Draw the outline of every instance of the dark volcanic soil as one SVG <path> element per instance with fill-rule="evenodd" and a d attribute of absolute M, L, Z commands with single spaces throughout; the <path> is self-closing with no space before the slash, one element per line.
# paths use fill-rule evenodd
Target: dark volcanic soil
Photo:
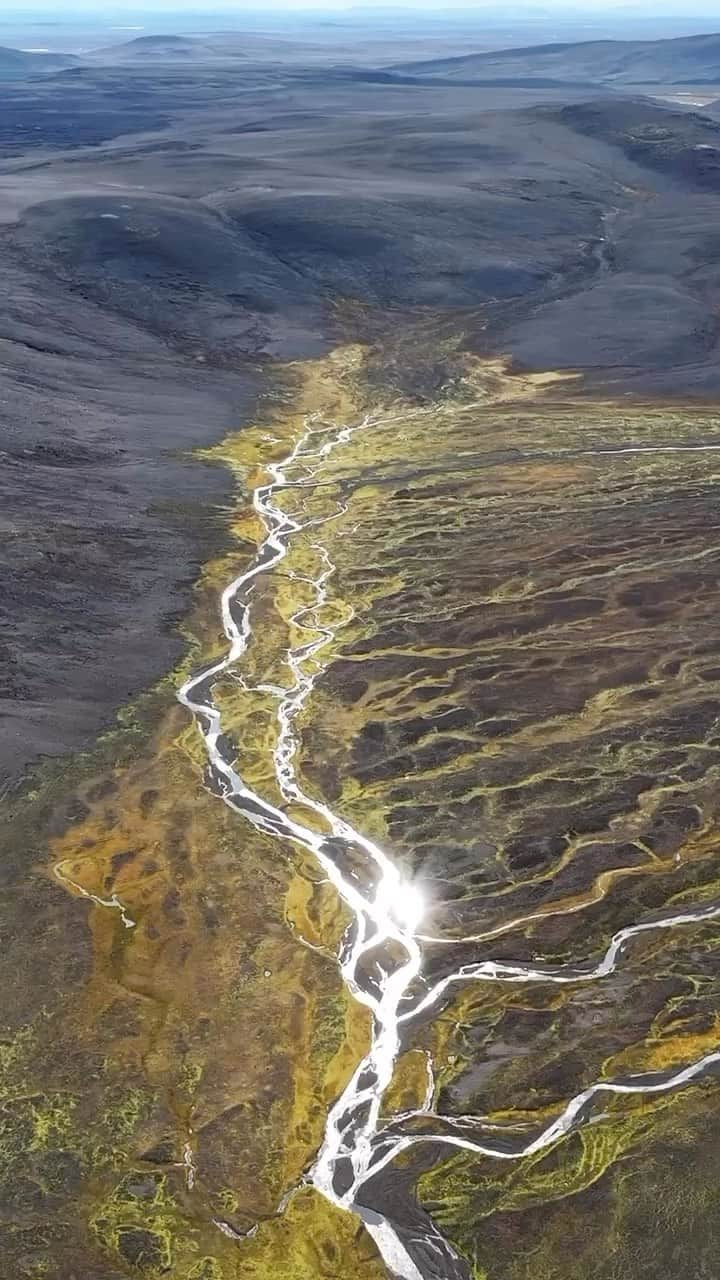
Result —
<path fill-rule="evenodd" d="M 189 587 L 223 521 L 199 517 L 227 495 L 227 477 L 182 455 L 251 416 L 274 361 L 301 357 L 348 333 L 346 314 L 363 316 L 353 334 L 380 333 L 393 379 L 415 392 L 444 377 L 437 350 L 409 361 L 399 353 L 398 335 L 436 324 L 479 350 L 507 352 L 527 368 L 584 368 L 593 388 L 701 395 L 717 392 L 718 248 L 713 197 L 719 183 L 720 127 L 716 119 L 643 99 L 571 88 L 475 86 L 376 72 L 362 64 L 322 67 L 298 48 L 297 61 L 242 61 L 242 72 L 214 58 L 179 67 L 159 54 L 153 64 L 84 66 L 6 83 L 0 138 L 0 273 L 6 304 L 0 321 L 2 446 L 3 739 L 0 768 L 15 775 L 33 756 L 85 743 L 116 706 L 163 671 L 181 646 L 174 622 L 187 603 Z"/>
<path fill-rule="evenodd" d="M 10 291 L 2 322 L 2 470 L 0 475 L 3 642 L 2 649 L 0 769 L 12 774 L 34 754 L 54 753 L 87 741 L 111 709 L 168 668 L 181 649 L 174 623 L 187 604 L 189 590 L 211 543 L 222 536 L 222 516 L 208 516 L 207 503 L 222 505 L 229 485 L 223 472 L 182 456 L 191 447 L 214 439 L 251 410 L 255 379 L 191 367 L 158 339 L 134 324 L 64 292 L 35 275 L 5 272 Z"/>

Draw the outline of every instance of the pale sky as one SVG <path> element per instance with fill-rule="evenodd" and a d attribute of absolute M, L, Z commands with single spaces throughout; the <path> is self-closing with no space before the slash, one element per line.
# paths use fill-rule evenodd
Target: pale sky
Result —
<path fill-rule="evenodd" d="M 440 0 L 396 0 L 385 6 L 373 0 L 354 0 L 264 0 L 260 3 L 246 3 L 242 0 L 210 0 L 205 4 L 198 0 L 134 0 L 128 5 L 115 0 L 12 0 L 10 4 L 3 6 L 3 17 L 57 14 L 70 18 L 74 14 L 92 12 L 99 20 L 108 15 L 150 13 L 193 13 L 209 15 L 220 12 L 231 12 L 238 17 L 245 13 L 257 15 L 270 8 L 286 11 L 314 13 L 324 10 L 348 12 L 372 9 L 380 12 L 401 9 L 417 9 L 451 16 L 457 12 L 481 15 L 491 13 L 510 22 L 529 13 L 567 16 L 586 13 L 597 15 L 610 9 L 649 18 L 661 13 L 681 16 L 689 14 L 718 15 L 718 8 L 714 0 L 691 0 L 684 4 L 679 0 L 615 0 L 521 0 L 516 4 L 501 0 L 455 0 L 443 5 Z"/>
<path fill-rule="evenodd" d="M 28 23 L 40 27 L 44 21 L 65 20 L 66 31 L 76 22 L 128 32 L 127 38 L 143 34 L 146 21 L 151 31 L 173 30 L 173 15 L 177 15 L 183 31 L 195 30 L 216 29 L 232 14 L 233 27 L 242 26 L 244 16 L 250 28 L 257 30 L 265 15 L 274 27 L 282 13 L 309 17 L 335 14 L 340 18 L 366 20 L 374 15 L 380 24 L 394 13 L 416 12 L 450 22 L 486 21 L 489 28 L 511 31 L 528 23 L 528 42 L 542 42 L 540 34 L 543 18 L 548 24 L 546 39 L 582 38 L 585 27 L 589 37 L 602 37 L 687 35 L 720 30 L 720 16 L 716 0 L 619 0 L 451 0 L 443 5 L 442 0 L 393 0 L 385 6 L 375 0 L 204 0 L 105 0 L 10 0 L 7 4 L 0 0 L 0 31 Z M 0 36 L 0 44 L 14 42 Z M 564 25 L 553 31 L 553 21 Z"/>

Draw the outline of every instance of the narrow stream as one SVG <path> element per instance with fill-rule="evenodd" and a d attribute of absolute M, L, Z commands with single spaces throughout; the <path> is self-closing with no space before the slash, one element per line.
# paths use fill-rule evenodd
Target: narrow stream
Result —
<path fill-rule="evenodd" d="M 570 1100 L 555 1120 L 530 1139 L 520 1138 L 513 1126 L 488 1125 L 483 1117 L 444 1118 L 433 1112 L 433 1064 L 428 1060 L 428 1089 L 417 1111 L 383 1117 L 383 1102 L 409 1027 L 440 1003 L 454 984 L 473 981 L 564 984 L 601 980 L 615 970 L 631 940 L 640 934 L 720 918 L 720 905 L 703 904 L 674 915 L 630 926 L 615 934 L 601 959 L 562 967 L 491 961 L 462 965 L 428 990 L 417 986 L 423 967 L 423 942 L 443 943 L 420 933 L 425 906 L 416 887 L 384 851 L 326 805 L 303 791 L 294 766 L 299 744 L 295 723 L 323 669 L 323 656 L 343 622 L 325 626 L 321 618 L 335 568 L 321 539 L 322 528 L 345 510 L 342 506 L 326 518 L 301 520 L 284 512 L 278 502 L 284 490 L 315 486 L 326 458 L 358 433 L 370 430 L 384 419 L 367 415 L 352 426 L 329 426 L 312 417 L 286 459 L 266 465 L 267 480 L 253 491 L 253 506 L 266 532 L 251 565 L 224 588 L 220 612 L 228 646 L 223 658 L 188 679 L 177 694 L 180 702 L 191 712 L 206 747 L 210 790 L 259 830 L 310 851 L 353 917 L 336 960 L 349 993 L 372 1012 L 371 1046 L 328 1114 L 323 1144 L 305 1178 L 333 1204 L 358 1215 L 373 1238 L 390 1275 L 403 1280 L 460 1280 L 471 1273 L 433 1226 L 410 1229 L 364 1203 L 363 1191 L 402 1151 L 431 1142 L 512 1161 L 539 1152 L 592 1119 L 592 1104 L 602 1094 L 660 1093 L 689 1083 L 720 1064 L 720 1049 L 681 1069 L 597 1082 Z M 308 580 L 314 599 L 290 620 L 308 638 L 285 653 L 291 681 L 286 687 L 258 686 L 277 703 L 277 737 L 273 755 L 275 777 L 286 808 L 275 805 L 248 786 L 235 766 L 235 749 L 224 733 L 221 713 L 214 700 L 214 684 L 229 672 L 245 686 L 241 661 L 252 639 L 251 598 L 255 579 L 273 572 L 286 556 L 294 536 L 314 526 L 319 573 Z M 319 829 L 291 817 L 288 807 L 305 809 Z M 478 1135 L 492 1131 L 493 1141 Z"/>

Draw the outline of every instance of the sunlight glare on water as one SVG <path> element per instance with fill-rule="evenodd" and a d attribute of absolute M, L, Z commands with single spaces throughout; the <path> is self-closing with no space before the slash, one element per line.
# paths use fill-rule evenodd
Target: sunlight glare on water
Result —
<path fill-rule="evenodd" d="M 397 922 L 407 929 L 409 933 L 414 934 L 419 926 L 425 913 L 425 901 L 422 892 L 417 885 L 402 882 L 399 887 L 397 899 L 392 903 L 392 912 Z"/>

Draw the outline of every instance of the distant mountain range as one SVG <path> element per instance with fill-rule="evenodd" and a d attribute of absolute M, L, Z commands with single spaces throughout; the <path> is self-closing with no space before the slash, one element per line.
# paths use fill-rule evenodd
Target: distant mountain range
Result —
<path fill-rule="evenodd" d="M 650 41 L 619 41 L 607 40 L 545 45 L 480 53 L 434 60 L 397 64 L 392 68 L 395 72 L 455 81 L 506 79 L 548 80 L 622 86 L 647 84 L 720 83 L 720 33 Z"/>
<path fill-rule="evenodd" d="M 505 49 L 434 59 L 397 63 L 376 73 L 386 80 L 492 84 L 579 85 L 613 88 L 692 84 L 720 84 L 720 33 L 678 38 L 624 41 L 602 40 Z M 137 37 L 125 43 L 88 52 L 81 57 L 48 52 L 0 48 L 0 78 L 9 79 L 90 65 L 143 66 L 246 62 L 273 64 L 284 59 L 285 41 L 262 36 L 219 32 L 201 36 L 155 35 Z M 349 54 L 346 62 L 334 68 L 335 72 L 349 68 L 353 60 Z M 373 78 L 372 69 L 364 68 L 359 78 Z M 333 67 L 328 65 L 325 73 L 333 75 Z"/>
<path fill-rule="evenodd" d="M 152 35 L 138 37 L 122 44 L 103 48 L 86 55 L 87 61 L 122 64 L 207 62 L 218 58 L 224 61 L 246 56 L 243 37 L 233 34 L 217 33 L 197 38 L 173 35 Z"/>

